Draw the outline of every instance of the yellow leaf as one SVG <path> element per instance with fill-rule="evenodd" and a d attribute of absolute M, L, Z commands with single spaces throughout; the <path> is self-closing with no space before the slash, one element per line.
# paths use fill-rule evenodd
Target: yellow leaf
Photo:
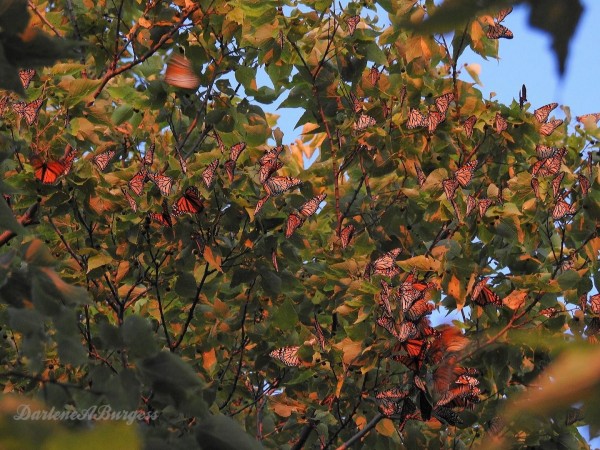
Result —
<path fill-rule="evenodd" d="M 522 306 L 529 291 L 519 290 L 514 290 L 507 296 L 503 300 L 503 304 L 511 309 L 516 310 Z"/>
<path fill-rule="evenodd" d="M 419 270 L 426 271 L 432 271 L 439 272 L 441 268 L 441 264 L 439 260 L 424 255 L 420 255 L 403 261 L 398 261 L 398 263 L 405 271 L 409 271 L 415 268 Z"/>
<path fill-rule="evenodd" d="M 386 436 L 392 436 L 395 432 L 395 428 L 394 424 L 390 419 L 386 418 L 384 418 L 376 425 L 376 429 L 381 435 Z"/>
<path fill-rule="evenodd" d="M 210 373 L 215 365 L 217 361 L 215 349 L 213 347 L 211 350 L 202 353 L 202 363 L 203 367 L 206 371 Z"/>
<path fill-rule="evenodd" d="M 366 417 L 362 416 L 358 416 L 355 420 L 356 425 L 359 430 L 363 430 L 361 429 L 366 425 L 367 421 Z"/>
<path fill-rule="evenodd" d="M 206 246 L 204 250 L 204 255 L 203 253 L 204 258 L 209 264 L 215 268 L 220 272 L 224 272 L 223 271 L 221 267 L 221 258 L 218 254 L 217 256 L 213 255 L 212 251 L 210 247 Z"/>
<path fill-rule="evenodd" d="M 460 280 L 456 276 L 452 275 L 451 279 L 448 285 L 448 294 L 452 296 L 456 301 L 458 311 L 461 310 L 465 303 L 466 297 L 465 292 L 461 285 Z"/>
<path fill-rule="evenodd" d="M 362 341 L 355 342 L 348 338 L 344 338 L 343 340 L 333 346 L 335 347 L 343 352 L 343 362 L 347 365 L 352 364 L 360 354 L 362 350 Z"/>
<path fill-rule="evenodd" d="M 151 21 L 143 17 L 140 17 L 138 21 L 141 27 L 142 26 L 144 28 L 150 28 L 152 25 Z"/>

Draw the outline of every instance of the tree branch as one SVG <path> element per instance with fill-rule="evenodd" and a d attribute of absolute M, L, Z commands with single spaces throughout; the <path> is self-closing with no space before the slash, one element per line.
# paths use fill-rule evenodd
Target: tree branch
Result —
<path fill-rule="evenodd" d="M 378 413 L 371 421 L 364 426 L 362 430 L 361 430 L 351 438 L 336 449 L 337 450 L 343 450 L 348 449 L 352 445 L 358 441 L 363 437 L 372 429 L 384 418 L 383 414 Z"/>

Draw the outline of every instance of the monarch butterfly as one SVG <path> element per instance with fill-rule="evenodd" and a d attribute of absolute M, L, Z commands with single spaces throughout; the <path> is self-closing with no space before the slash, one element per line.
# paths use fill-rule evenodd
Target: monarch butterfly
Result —
<path fill-rule="evenodd" d="M 388 105 L 387 101 L 383 101 L 382 99 L 381 103 L 382 113 L 384 119 L 387 119 L 391 111 L 391 107 L 389 106 Z"/>
<path fill-rule="evenodd" d="M 283 30 L 279 30 L 277 39 L 277 43 L 278 43 L 281 49 L 285 48 L 284 47 L 285 41 L 285 36 Z"/>
<path fill-rule="evenodd" d="M 496 112 L 494 124 L 494 127 L 497 133 L 500 134 L 508 128 L 508 123 L 506 119 L 498 112 Z"/>
<path fill-rule="evenodd" d="M 230 154 L 229 159 L 235 162 L 237 162 L 238 159 L 243 150 L 246 148 L 247 144 L 244 142 L 239 142 L 235 144 L 230 148 Z"/>
<path fill-rule="evenodd" d="M 129 194 L 128 190 L 122 187 L 121 186 L 121 190 L 124 196 L 128 202 L 131 208 L 134 212 L 137 212 L 137 204 L 134 198 Z"/>
<path fill-rule="evenodd" d="M 544 123 L 540 128 L 540 134 L 544 135 L 545 136 L 549 136 L 553 133 L 555 129 L 563 123 L 563 120 L 559 119 L 555 119 L 548 122 L 549 123 Z"/>
<path fill-rule="evenodd" d="M 519 105 L 521 110 L 522 110 L 525 103 L 526 101 L 527 103 L 527 98 L 526 87 L 524 83 L 519 93 Z"/>
<path fill-rule="evenodd" d="M 393 388 L 383 391 L 379 391 L 376 395 L 376 399 L 380 399 L 397 400 L 395 401 L 401 400 L 407 397 L 411 393 L 408 391 L 402 390 L 399 388 Z"/>
<path fill-rule="evenodd" d="M 536 162 L 532 167 L 531 172 L 533 177 L 542 176 L 554 175 L 559 171 L 562 164 L 562 159 L 566 152 L 566 148 L 560 148 L 553 156 L 546 158 L 542 159 Z"/>
<path fill-rule="evenodd" d="M 431 135 L 437 129 L 438 125 L 442 123 L 445 119 L 445 118 L 440 112 L 436 111 L 432 111 L 425 117 L 425 122 L 428 128 L 428 131 Z"/>
<path fill-rule="evenodd" d="M 472 195 L 468 195 L 467 199 L 467 203 L 466 216 L 468 216 L 476 209 L 478 205 L 478 201 L 477 198 L 473 197 Z"/>
<path fill-rule="evenodd" d="M 353 35 L 359 22 L 360 22 L 360 17 L 359 15 L 355 15 L 349 17 L 345 19 L 345 21 L 348 27 L 348 31 L 350 35 Z"/>
<path fill-rule="evenodd" d="M 454 101 L 454 94 L 451 92 L 440 95 L 436 98 L 434 102 L 435 102 L 435 106 L 441 115 L 444 116 L 446 115 L 448 109 L 451 102 Z"/>
<path fill-rule="evenodd" d="M 0 99 L 0 117 L 3 117 L 8 107 L 9 101 L 9 97 L 7 96 L 1 96 Z"/>
<path fill-rule="evenodd" d="M 600 113 L 588 113 L 590 114 L 585 114 L 580 116 L 576 116 L 576 120 L 583 123 L 587 121 L 590 121 L 596 123 L 600 120 Z"/>
<path fill-rule="evenodd" d="M 454 177 L 460 186 L 464 188 L 469 184 L 478 165 L 478 160 L 474 160 L 467 163 L 455 171 Z"/>
<path fill-rule="evenodd" d="M 62 161 L 58 160 L 43 161 L 39 156 L 35 155 L 34 156 L 31 161 L 34 169 L 34 174 L 35 178 L 45 184 L 55 184 L 58 180 L 58 178 L 64 174 L 66 166 Z"/>
<path fill-rule="evenodd" d="M 578 180 L 583 197 L 584 195 L 585 197 L 588 193 L 590 188 L 590 183 L 589 179 L 585 176 L 581 174 L 578 174 Z"/>
<path fill-rule="evenodd" d="M 415 302 L 423 297 L 425 293 L 432 285 L 416 281 L 412 273 L 399 285 L 399 298 L 402 311 L 407 312 Z"/>
<path fill-rule="evenodd" d="M 357 98 L 355 94 L 351 92 L 349 96 L 350 96 L 350 101 L 352 109 L 355 113 L 358 113 L 362 111 L 363 107 L 362 102 Z"/>
<path fill-rule="evenodd" d="M 376 323 L 398 339 L 398 341 L 403 342 L 409 339 L 412 339 L 418 335 L 417 330 L 415 326 L 412 322 L 404 322 L 399 325 L 398 329 L 396 329 L 396 325 L 394 320 L 390 317 L 386 315 L 382 315 L 376 319 Z"/>
<path fill-rule="evenodd" d="M 154 142 L 150 144 L 150 145 L 146 150 L 144 156 L 142 160 L 142 164 L 149 167 L 152 166 L 154 158 L 155 148 L 155 144 Z"/>
<path fill-rule="evenodd" d="M 560 152 L 561 152 L 563 148 L 560 149 L 556 147 L 552 147 L 544 145 L 540 144 L 536 145 L 536 152 L 538 159 L 544 159 L 552 157 L 556 155 Z"/>
<path fill-rule="evenodd" d="M 379 306 L 383 308 L 388 316 L 392 317 L 392 310 L 390 302 L 390 299 L 393 293 L 391 287 L 388 283 L 383 280 L 380 282 L 382 289 L 380 292 L 380 299 Z"/>
<path fill-rule="evenodd" d="M 369 75 L 369 80 L 372 85 L 375 86 L 378 82 L 381 76 L 381 75 L 378 69 L 374 66 L 370 68 Z"/>
<path fill-rule="evenodd" d="M 299 209 L 299 213 L 306 217 L 310 217 L 317 211 L 320 204 L 327 196 L 326 192 L 316 196 L 304 203 Z"/>
<path fill-rule="evenodd" d="M 592 296 L 591 296 L 589 300 L 590 304 L 590 310 L 591 310 L 593 314 L 600 314 L 600 294 L 596 294 Z"/>
<path fill-rule="evenodd" d="M 502 301 L 498 295 L 489 289 L 486 285 L 490 277 L 486 277 L 475 285 L 472 291 L 471 296 L 473 300 L 476 303 L 482 306 L 489 304 L 493 304 L 500 307 L 503 305 Z"/>
<path fill-rule="evenodd" d="M 563 259 L 560 265 L 560 269 L 563 271 L 572 270 L 575 266 L 575 260 L 574 255 L 570 256 L 565 258 L 567 259 Z"/>
<path fill-rule="evenodd" d="M 391 277 L 398 273 L 399 270 L 395 262 L 396 258 L 398 257 L 402 250 L 399 248 L 387 252 L 372 263 L 367 264 L 365 271 L 368 279 L 372 273 L 375 273 Z"/>
<path fill-rule="evenodd" d="M 422 378 L 417 375 L 415 375 L 413 379 L 413 381 L 416 387 L 420 390 L 425 393 L 427 390 L 425 382 Z"/>
<path fill-rule="evenodd" d="M 539 188 L 539 181 L 537 178 L 533 177 L 531 180 L 531 186 L 535 196 L 538 200 L 540 199 Z"/>
<path fill-rule="evenodd" d="M 479 391 L 479 389 L 471 386 L 467 384 L 459 384 L 458 386 L 451 388 L 447 391 L 443 393 L 442 397 L 437 401 L 436 406 L 442 406 L 447 405 L 457 398 L 465 397 L 472 393 L 476 389 Z"/>
<path fill-rule="evenodd" d="M 139 196 L 142 194 L 144 185 L 145 184 L 148 173 L 145 167 L 142 167 L 133 177 L 128 183 L 129 187 L 135 194 Z"/>
<path fill-rule="evenodd" d="M 214 176 L 219 163 L 219 159 L 215 159 L 210 163 L 202 173 L 202 177 L 205 184 L 208 189 L 210 188 L 213 182 Z"/>
<path fill-rule="evenodd" d="M 188 186 L 184 192 L 183 196 L 178 199 L 172 206 L 172 212 L 173 216 L 177 217 L 183 215 L 184 213 L 199 214 L 204 208 L 203 197 L 199 195 L 198 189 L 194 186 Z"/>
<path fill-rule="evenodd" d="M 427 117 L 420 112 L 419 110 L 411 108 L 409 112 L 409 116 L 406 125 L 408 129 L 412 129 L 423 126 L 427 125 Z"/>
<path fill-rule="evenodd" d="M 295 188 L 303 182 L 296 178 L 284 176 L 279 176 L 277 177 L 272 177 L 267 179 L 264 184 L 265 189 L 268 195 L 276 196 L 281 194 L 286 191 Z"/>
<path fill-rule="evenodd" d="M 368 115 L 362 113 L 352 126 L 352 129 L 359 132 L 363 131 L 367 128 L 376 125 L 376 120 L 372 117 Z"/>
<path fill-rule="evenodd" d="M 508 15 L 512 12 L 513 8 L 512 7 L 508 7 L 508 8 L 501 9 L 498 13 L 495 18 L 497 23 L 499 23 L 503 21 L 506 17 Z"/>
<path fill-rule="evenodd" d="M 185 174 L 187 173 L 187 164 L 181 153 L 177 147 L 176 148 L 176 155 L 182 171 L 184 175 Z"/>
<path fill-rule="evenodd" d="M 493 417 L 486 423 L 487 427 L 489 433 L 495 436 L 499 436 L 502 432 L 505 426 L 505 422 L 501 417 L 497 416 Z"/>
<path fill-rule="evenodd" d="M 340 235 L 342 249 L 345 249 L 349 244 L 354 234 L 355 230 L 355 226 L 351 224 L 346 226 L 341 230 Z"/>
<path fill-rule="evenodd" d="M 216 130 L 213 130 L 213 135 L 216 141 L 218 146 L 222 153 L 225 151 L 225 147 L 223 141 L 222 141 L 220 136 Z"/>
<path fill-rule="evenodd" d="M 268 193 L 266 196 L 260 199 L 259 200 L 255 208 L 254 215 L 256 216 L 260 211 L 266 202 L 270 197 L 270 196 Z"/>
<path fill-rule="evenodd" d="M 379 409 L 384 416 L 389 417 L 396 415 L 402 414 L 402 403 L 392 400 L 385 398 L 379 400 L 378 405 Z"/>
<path fill-rule="evenodd" d="M 594 344 L 598 344 L 598 338 L 596 337 L 600 332 L 600 318 L 594 316 L 587 327 L 586 326 L 585 333 L 588 338 L 588 342 Z"/>
<path fill-rule="evenodd" d="M 277 162 L 280 154 L 283 152 L 284 148 L 283 146 L 278 146 L 271 149 L 272 150 L 265 151 L 265 154 L 260 158 L 258 162 L 260 166 L 267 165 L 271 165 Z"/>
<path fill-rule="evenodd" d="M 167 227 L 172 228 L 173 224 L 171 216 L 168 209 L 168 205 L 166 199 L 163 199 L 162 205 L 162 209 L 163 209 L 162 213 L 156 213 L 154 212 L 148 213 L 149 218 L 157 222 L 163 226 Z"/>
<path fill-rule="evenodd" d="M 313 322 L 315 329 L 315 334 L 316 334 L 319 345 L 322 351 L 325 351 L 326 341 L 322 328 L 318 322 L 316 314 L 314 316 Z"/>
<path fill-rule="evenodd" d="M 300 228 L 303 224 L 305 220 L 305 219 L 298 215 L 293 213 L 291 213 L 288 217 L 286 224 L 285 238 L 289 238 L 294 233 L 296 229 Z"/>
<path fill-rule="evenodd" d="M 576 422 L 584 419 L 584 414 L 582 410 L 580 409 L 574 408 L 570 408 L 566 415 L 565 421 L 565 425 L 568 426 L 573 424 Z"/>
<path fill-rule="evenodd" d="M 78 152 L 69 144 L 66 145 L 64 156 L 58 160 L 49 160 L 45 161 L 38 155 L 34 155 L 31 162 L 34 169 L 34 177 L 45 184 L 55 184 L 60 176 L 66 175 L 70 172 L 74 159 Z"/>
<path fill-rule="evenodd" d="M 278 170 L 283 167 L 283 163 L 280 161 L 276 161 L 272 163 L 266 163 L 262 165 L 259 170 L 259 181 L 264 184 L 269 177 Z"/>
<path fill-rule="evenodd" d="M 461 384 L 468 385 L 472 388 L 478 385 L 480 381 L 476 378 L 470 375 L 466 374 L 462 374 L 460 375 L 459 375 L 455 382 L 457 384 Z"/>
<path fill-rule="evenodd" d="M 26 122 L 29 126 L 33 125 L 37 120 L 44 99 L 41 97 L 29 103 L 21 102 L 17 102 L 12 105 L 14 110 L 20 118 L 25 118 Z"/>
<path fill-rule="evenodd" d="M 503 38 L 508 39 L 512 39 L 514 36 L 511 30 L 504 26 L 500 24 L 489 25 L 486 35 L 489 39 L 498 39 Z"/>
<path fill-rule="evenodd" d="M 560 192 L 560 187 L 563 179 L 565 175 L 565 171 L 559 171 L 554 177 L 552 181 L 553 195 L 555 199 L 557 198 Z"/>
<path fill-rule="evenodd" d="M 534 116 L 537 121 L 541 124 L 546 123 L 550 113 L 558 106 L 558 103 L 550 103 L 539 108 L 534 111 Z"/>
<path fill-rule="evenodd" d="M 24 70 L 19 70 L 19 77 L 24 89 L 27 89 L 36 73 L 37 72 L 33 69 L 22 69 Z"/>
<path fill-rule="evenodd" d="M 540 315 L 542 315 L 548 318 L 550 318 L 554 317 L 559 314 L 559 310 L 557 308 L 553 307 L 548 307 L 550 308 L 546 308 L 539 311 Z"/>
<path fill-rule="evenodd" d="M 204 253 L 205 245 L 206 247 L 206 242 L 202 235 L 197 232 L 192 232 L 190 236 L 190 237 L 196 244 L 197 245 L 199 254 L 201 255 Z"/>
<path fill-rule="evenodd" d="M 115 151 L 113 150 L 108 150 L 104 152 L 97 155 L 93 157 L 92 162 L 97 166 L 100 171 L 104 171 L 110 162 L 114 157 L 115 155 Z"/>
<path fill-rule="evenodd" d="M 404 313 L 406 319 L 412 322 L 416 322 L 422 317 L 431 313 L 435 307 L 433 304 L 423 299 L 418 299 L 420 300 L 415 301 L 411 307 Z"/>
<path fill-rule="evenodd" d="M 415 163 L 414 162 L 414 166 L 417 177 L 417 181 L 420 187 L 424 185 L 426 181 L 426 177 L 424 173 L 420 167 Z"/>
<path fill-rule="evenodd" d="M 449 179 L 444 179 L 442 182 L 442 187 L 443 185 L 444 192 L 448 200 L 451 201 L 456 197 L 456 190 L 458 189 L 459 185 L 458 181 L 454 178 L 447 178 Z"/>
<path fill-rule="evenodd" d="M 300 346 L 288 346 L 280 348 L 270 351 L 269 356 L 282 362 L 286 365 L 292 367 L 297 367 L 301 365 L 301 363 L 297 355 Z"/>
<path fill-rule="evenodd" d="M 482 219 L 485 215 L 485 214 L 491 205 L 493 204 L 494 200 L 487 198 L 489 199 L 483 199 L 479 200 L 478 206 L 478 210 L 479 218 Z"/>
<path fill-rule="evenodd" d="M 410 339 L 403 343 L 402 343 L 400 348 L 402 348 L 408 353 L 406 354 L 392 356 L 393 359 L 403 364 L 411 370 L 416 371 L 420 370 L 424 362 L 431 344 L 429 341 L 418 339 Z"/>
<path fill-rule="evenodd" d="M 559 220 L 568 215 L 574 215 L 577 211 L 574 205 L 570 205 L 564 201 L 564 195 L 559 196 L 555 205 L 552 212 L 552 216 L 554 220 Z"/>
<path fill-rule="evenodd" d="M 260 158 L 258 162 L 260 166 L 259 174 L 259 178 L 262 184 L 263 183 L 276 171 L 284 165 L 278 159 L 279 155 L 283 150 L 283 146 L 278 146 L 268 151 Z"/>
<path fill-rule="evenodd" d="M 463 127 L 468 138 L 471 138 L 474 130 L 474 125 L 476 124 L 477 120 L 476 115 L 472 115 L 466 119 L 463 123 Z"/>
<path fill-rule="evenodd" d="M 70 171 L 72 166 L 72 164 L 77 154 L 77 151 L 69 144 L 67 144 L 65 150 L 64 156 L 60 160 L 63 164 L 65 167 L 63 171 L 63 175 L 67 175 Z"/>
<path fill-rule="evenodd" d="M 161 195 L 165 196 L 169 195 L 172 188 L 174 182 L 173 178 L 159 173 L 148 172 L 147 175 L 150 180 L 159 188 Z"/>
<path fill-rule="evenodd" d="M 190 60 L 181 55 L 175 54 L 168 61 L 164 79 L 166 83 L 179 88 L 195 90 L 198 88 L 201 82 L 200 78 L 195 74 Z"/>
<path fill-rule="evenodd" d="M 227 160 L 224 164 L 224 166 L 230 182 L 233 182 L 235 173 L 235 169 L 236 165 L 235 161 L 231 160 Z"/>

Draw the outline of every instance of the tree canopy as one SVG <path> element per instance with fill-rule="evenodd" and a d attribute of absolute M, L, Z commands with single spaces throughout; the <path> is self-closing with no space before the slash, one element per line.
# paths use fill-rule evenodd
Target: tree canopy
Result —
<path fill-rule="evenodd" d="M 573 116 L 564 105 L 565 120 L 555 118 L 556 103 L 530 105 L 525 85 L 510 106 L 482 96 L 475 73 L 460 60 L 467 47 L 484 58 L 498 58 L 502 39 L 518 39 L 504 22 L 516 1 L 370 1 L 341 4 L 329 1 L 166 1 L 12 0 L 0 5 L 0 170 L 0 330 L 1 442 L 3 448 L 77 447 L 242 449 L 359 448 L 588 448 L 577 427 L 589 424 L 592 436 L 600 433 L 600 352 L 596 346 L 600 325 L 598 113 Z M 551 33 L 560 71 L 582 9 L 578 1 L 531 2 L 531 24 Z M 293 141 L 280 130 L 287 118 L 273 107 L 300 109 L 301 138 Z M 74 414 L 67 420 L 44 420 L 43 414 Z"/>

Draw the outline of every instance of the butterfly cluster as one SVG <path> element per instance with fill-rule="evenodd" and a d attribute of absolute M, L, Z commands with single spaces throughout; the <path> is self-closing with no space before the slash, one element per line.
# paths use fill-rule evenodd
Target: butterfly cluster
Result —
<path fill-rule="evenodd" d="M 258 163 L 260 167 L 258 172 L 259 180 L 262 184 L 267 194 L 260 199 L 255 208 L 255 215 L 258 214 L 268 199 L 272 197 L 277 196 L 300 185 L 303 182 L 297 178 L 286 176 L 274 176 L 275 172 L 282 168 L 284 164 L 278 159 L 283 150 L 283 146 L 278 146 L 267 151 L 259 160 Z"/>
<path fill-rule="evenodd" d="M 423 114 L 417 109 L 410 109 L 406 125 L 407 129 L 414 129 L 420 127 L 427 127 L 430 134 L 435 132 L 439 124 L 445 121 L 447 112 L 452 101 L 454 101 L 454 94 L 450 92 L 437 97 L 434 101 L 434 108 L 429 110 L 428 114 Z"/>

